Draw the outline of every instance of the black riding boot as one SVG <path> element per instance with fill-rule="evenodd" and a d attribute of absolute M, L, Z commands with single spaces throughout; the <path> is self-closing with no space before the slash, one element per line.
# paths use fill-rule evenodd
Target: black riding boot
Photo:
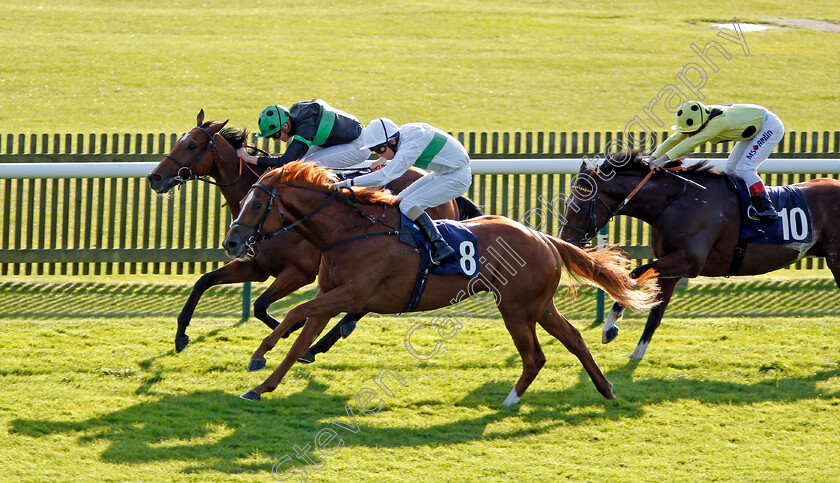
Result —
<path fill-rule="evenodd" d="M 423 212 L 418 218 L 413 221 L 422 229 L 429 239 L 432 245 L 432 264 L 439 265 L 445 259 L 455 253 L 453 249 L 449 246 L 440 233 L 427 213 Z"/>
<path fill-rule="evenodd" d="M 774 207 L 766 191 L 751 197 L 751 208 L 753 209 L 748 210 L 749 218 L 754 220 L 771 221 L 776 220 L 779 216 Z"/>

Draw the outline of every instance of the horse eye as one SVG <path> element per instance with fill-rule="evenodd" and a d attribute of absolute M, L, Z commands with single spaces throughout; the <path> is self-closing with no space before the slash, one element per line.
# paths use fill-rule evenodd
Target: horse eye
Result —
<path fill-rule="evenodd" d="M 253 204 L 253 209 L 258 210 L 262 208 L 262 204 L 258 202 Z"/>
<path fill-rule="evenodd" d="M 197 147 L 197 145 L 193 142 L 192 142 L 188 144 L 187 149 L 191 150 L 195 150 Z"/>

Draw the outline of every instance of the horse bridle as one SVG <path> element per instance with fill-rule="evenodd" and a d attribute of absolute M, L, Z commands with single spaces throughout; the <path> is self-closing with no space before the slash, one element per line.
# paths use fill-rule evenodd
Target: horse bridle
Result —
<path fill-rule="evenodd" d="M 565 222 L 561 224 L 561 230 L 566 227 L 570 228 L 582 234 L 582 245 L 588 244 L 595 234 L 610 222 L 614 216 L 618 214 L 627 204 L 640 190 L 645 183 L 649 180 L 654 171 L 652 169 L 626 198 L 614 209 L 610 208 L 596 192 L 589 202 L 588 205 L 587 225 L 582 228 L 575 226 Z M 603 223 L 599 225 L 597 223 L 596 208 L 597 200 L 606 208 L 608 215 Z M 583 188 L 573 185 L 572 190 L 582 190 Z"/>
<path fill-rule="evenodd" d="M 216 152 L 215 143 L 215 137 L 218 133 L 212 133 L 206 129 L 199 125 L 194 128 L 205 134 L 209 139 L 207 145 L 200 151 L 189 165 L 181 162 L 168 153 L 164 156 L 173 161 L 179 168 L 178 172 L 174 178 L 177 181 L 182 183 L 193 179 L 200 179 L 202 178 L 193 174 L 192 169 L 201 159 L 207 151 Z M 185 171 L 185 175 L 181 174 Z"/>
<path fill-rule="evenodd" d="M 587 205 L 587 223 L 583 227 L 579 227 L 566 222 L 561 224 L 561 231 L 565 228 L 569 228 L 582 234 L 582 245 L 588 244 L 598 231 L 608 224 L 614 216 L 618 213 L 618 209 L 614 210 L 610 209 L 608 205 L 596 193 Z M 599 225 L 597 223 L 596 207 L 598 200 L 606 208 L 609 214 L 603 223 Z"/>
<path fill-rule="evenodd" d="M 216 147 L 216 137 L 218 133 L 213 133 L 199 125 L 194 128 L 205 134 L 209 139 L 207 145 L 200 151 L 189 165 L 181 162 L 168 153 L 164 156 L 174 162 L 179 168 L 174 180 L 180 183 L 184 183 L 191 180 L 198 180 L 222 187 L 232 186 L 240 180 L 243 172 L 244 161 L 239 158 L 239 171 L 237 176 L 232 182 L 222 184 L 209 179 L 207 175 L 201 176 L 193 174 L 192 169 L 203 157 L 208 151 L 215 153 L 220 160 L 224 161 L 221 156 Z"/>
<path fill-rule="evenodd" d="M 308 214 L 288 225 L 286 217 L 280 205 L 276 205 L 282 218 L 281 229 L 271 233 L 263 233 L 264 225 L 275 202 L 277 191 L 277 186 L 270 189 L 264 185 L 254 184 L 252 187 L 263 191 L 269 195 L 269 201 L 264 212 L 257 225 L 250 225 L 237 221 L 231 222 L 230 229 L 235 231 L 248 249 L 249 255 L 253 255 L 253 249 L 254 245 L 290 230 L 296 226 L 310 219 L 325 208 L 329 202 L 336 198 L 340 199 L 349 205 L 361 216 L 369 220 L 373 225 L 385 218 L 387 206 L 383 206 L 383 214 L 377 218 L 367 214 L 355 205 L 351 200 L 339 195 L 341 189 L 333 189 L 321 204 Z M 253 230 L 253 234 L 247 238 L 238 230 L 240 226 Z M 330 246 L 324 252 L 328 251 L 336 246 L 358 238 L 368 237 L 367 233 L 362 237 L 355 237 Z M 319 190 L 304 187 L 299 187 L 314 192 L 326 194 Z M 380 234 L 396 234 L 400 232 L 383 232 Z"/>

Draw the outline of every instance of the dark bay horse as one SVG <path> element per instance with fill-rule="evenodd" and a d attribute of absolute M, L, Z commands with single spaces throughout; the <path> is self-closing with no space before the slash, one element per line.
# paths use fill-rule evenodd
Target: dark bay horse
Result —
<path fill-rule="evenodd" d="M 666 167 L 683 177 L 704 186 L 704 190 L 667 173 L 657 171 L 620 210 L 620 205 L 651 171 L 639 152 L 614 154 L 594 170 L 582 165 L 572 191 L 572 198 L 565 211 L 564 222 L 560 235 L 562 239 L 583 246 L 616 214 L 628 215 L 648 223 L 652 229 L 651 246 L 657 261 L 639 266 L 630 275 L 637 276 L 651 268 L 659 273 L 660 300 L 650 313 L 639 343 L 629 357 L 637 360 L 642 358 L 671 298 L 679 278 L 703 276 L 716 277 L 729 275 L 740 231 L 741 215 L 737 194 L 724 173 L 712 170 L 704 161 L 684 168 L 681 160 L 671 161 Z M 840 286 L 840 225 L 837 221 L 840 214 L 840 180 L 821 178 L 797 184 L 807 201 L 812 218 L 812 244 L 748 244 L 741 266 L 734 275 L 753 275 L 766 273 L 786 266 L 807 255 L 823 256 Z M 612 308 L 604 326 L 603 343 L 614 339 L 618 331 L 616 323 L 623 316 L 623 307 L 617 303 Z"/>
<path fill-rule="evenodd" d="M 371 312 L 389 314 L 404 313 L 416 279 L 420 257 L 414 249 L 402 243 L 394 236 L 376 236 L 399 226 L 399 211 L 396 198 L 381 191 L 360 188 L 336 190 L 331 187 L 336 178 L 331 172 L 308 163 L 295 162 L 266 173 L 250 191 L 222 245 L 230 256 L 238 257 L 247 252 L 249 241 L 263 233 L 284 230 L 295 231 L 323 252 L 318 278 L 320 290 L 314 299 L 294 307 L 272 334 L 266 337 L 251 358 L 249 369 L 265 367 L 265 353 L 273 348 L 287 329 L 301 319 L 308 320 L 285 358 L 265 382 L 242 395 L 244 399 L 257 400 L 277 387 L 286 373 L 323 329 L 331 317 L 339 313 Z M 465 251 L 461 245 L 462 263 L 482 261 L 475 279 L 460 275 L 431 276 L 416 311 L 427 311 L 455 304 L 468 294 L 486 291 L 491 293 L 523 362 L 522 375 L 505 401 L 505 405 L 516 404 L 546 361 L 535 332 L 536 323 L 562 342 L 580 361 L 600 393 L 607 398 L 614 398 L 612 386 L 593 359 L 580 334 L 557 310 L 553 299 L 564 265 L 572 276 L 593 281 L 622 304 L 639 309 L 652 306 L 656 295 L 654 272 L 631 279 L 623 270 L 627 260 L 613 250 L 590 253 L 558 239 L 532 230 L 512 220 L 498 216 L 484 216 L 464 222 L 478 237 L 478 244 Z M 502 262 L 499 258 L 500 251 L 509 253 L 511 260 Z M 342 244 L 340 250 L 329 250 L 337 244 Z"/>
<path fill-rule="evenodd" d="M 204 121 L 204 111 L 200 110 L 196 126 L 181 138 L 172 149 L 147 177 L 151 188 L 161 195 L 190 180 L 199 179 L 218 185 L 234 218 L 238 215 L 241 201 L 265 169 L 241 162 L 235 151 L 247 143 L 247 130 L 225 127 L 227 121 Z M 315 280 L 320 259 L 320 251 L 295 233 L 286 233 L 256 246 L 252 256 L 229 262 L 218 269 L 202 275 L 196 283 L 178 318 L 178 327 L 175 340 L 177 353 L 181 351 L 191 342 L 186 331 L 198 302 L 205 291 L 216 285 L 257 281 L 261 282 L 272 276 L 276 279 L 254 303 L 254 315 L 273 330 L 279 324 L 267 311 L 271 304 Z M 482 214 L 467 198 L 428 210 L 430 217 L 458 219 L 478 216 Z M 398 192 L 423 175 L 419 171 L 411 170 L 392 184 L 393 191 Z M 333 344 L 329 343 L 316 347 L 313 353 L 323 352 Z M 340 328 L 338 324 L 329 339 L 332 343 L 337 339 Z M 351 321 L 359 320 L 360 314 L 348 314 Z"/>

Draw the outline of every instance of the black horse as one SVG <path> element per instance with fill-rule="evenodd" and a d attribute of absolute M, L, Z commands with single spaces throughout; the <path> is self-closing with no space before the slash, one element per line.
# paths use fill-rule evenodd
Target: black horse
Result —
<path fill-rule="evenodd" d="M 742 216 L 737 193 L 727 175 L 711 169 L 705 161 L 685 167 L 681 158 L 664 166 L 673 173 L 656 171 L 643 183 L 651 171 L 640 152 L 612 154 L 596 168 L 581 167 L 572 189 L 572 196 L 566 209 L 560 238 L 579 245 L 585 244 L 617 214 L 628 215 L 650 224 L 652 228 L 651 246 L 657 261 L 637 267 L 630 275 L 637 276 L 651 268 L 659 272 L 660 302 L 651 312 L 638 345 L 629 357 L 636 360 L 643 357 L 655 330 L 659 325 L 679 278 L 703 276 L 756 275 L 782 268 L 808 255 L 823 256 L 840 287 L 840 224 L 836 221 L 840 212 L 840 181 L 826 178 L 817 179 L 795 185 L 804 193 L 812 219 L 811 243 L 795 244 L 748 244 L 739 265 L 733 261 L 738 243 Z M 624 307 L 615 303 L 604 326 L 603 343 L 609 342 L 617 336 L 618 329 L 615 323 L 622 319 Z M 640 189 L 625 203 L 626 198 L 640 185 Z M 702 184 L 704 191 L 691 182 Z"/>

